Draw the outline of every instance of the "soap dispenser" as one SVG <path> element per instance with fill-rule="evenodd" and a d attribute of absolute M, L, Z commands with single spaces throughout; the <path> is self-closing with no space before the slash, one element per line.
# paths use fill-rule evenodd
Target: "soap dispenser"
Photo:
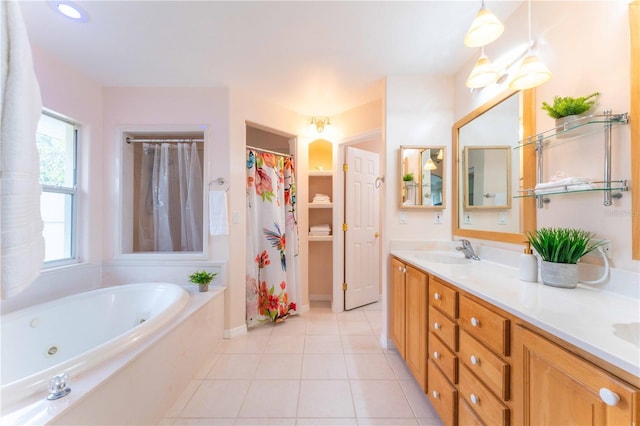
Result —
<path fill-rule="evenodd" d="M 536 256 L 532 254 L 532 250 L 530 246 L 530 242 L 526 241 L 526 246 L 523 253 L 520 258 L 519 263 L 519 279 L 523 281 L 536 282 L 538 281 L 538 260 Z"/>

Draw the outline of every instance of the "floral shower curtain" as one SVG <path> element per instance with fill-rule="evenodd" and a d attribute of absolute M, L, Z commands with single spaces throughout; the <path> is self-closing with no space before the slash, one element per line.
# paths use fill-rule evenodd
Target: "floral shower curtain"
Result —
<path fill-rule="evenodd" d="M 296 305 L 299 301 L 298 241 L 294 170 L 291 157 L 247 149 L 247 200 L 246 319 L 249 327 L 265 321 L 281 322 L 296 310 Z"/>

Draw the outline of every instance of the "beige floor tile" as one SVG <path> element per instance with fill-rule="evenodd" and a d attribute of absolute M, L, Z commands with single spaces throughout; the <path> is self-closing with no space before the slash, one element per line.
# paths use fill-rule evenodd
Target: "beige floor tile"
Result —
<path fill-rule="evenodd" d="M 199 387 L 202 382 L 201 380 L 191 380 L 187 386 L 176 400 L 170 409 L 165 413 L 165 417 L 179 417 L 182 411 Z"/>
<path fill-rule="evenodd" d="M 300 335 L 284 335 L 276 334 L 275 330 L 270 337 L 265 349 L 265 353 L 302 353 L 304 349 L 304 344 L 305 338 L 304 334 Z"/>
<path fill-rule="evenodd" d="M 302 373 L 302 379 L 348 379 L 347 369 L 346 366 L 344 354 L 306 354 L 303 356 Z"/>
<path fill-rule="evenodd" d="M 340 321 L 339 326 L 341 335 L 364 335 L 368 336 L 373 334 L 373 331 L 368 321 L 365 319 L 361 321 Z"/>
<path fill-rule="evenodd" d="M 355 335 L 343 335 L 342 338 L 343 349 L 344 353 L 382 353 L 382 349 L 380 345 L 378 336 L 372 334 L 367 336 Z"/>
<path fill-rule="evenodd" d="M 234 425 L 239 426 L 296 426 L 296 418 L 265 418 L 261 417 L 259 418 L 238 418 L 234 424 Z"/>
<path fill-rule="evenodd" d="M 249 334 L 241 336 L 228 340 L 224 353 L 261 353 L 265 350 L 270 334 L 263 333 L 259 335 Z"/>
<path fill-rule="evenodd" d="M 304 353 L 343 353 L 342 340 L 339 335 L 307 335 L 305 339 Z"/>
<path fill-rule="evenodd" d="M 302 380 L 298 405 L 298 417 L 354 417 L 355 413 L 348 380 Z"/>
<path fill-rule="evenodd" d="M 358 418 L 358 426 L 418 426 L 418 421 L 414 418 L 397 419 L 389 418 Z"/>
<path fill-rule="evenodd" d="M 207 377 L 213 366 L 222 354 L 220 353 L 212 353 L 208 358 L 203 364 L 199 370 L 194 374 L 194 379 L 204 379 Z"/>
<path fill-rule="evenodd" d="M 377 354 L 345 354 L 345 358 L 348 374 L 350 379 L 363 380 L 396 380 L 395 375 L 389 364 L 385 355 L 381 353 Z"/>
<path fill-rule="evenodd" d="M 416 418 L 431 418 L 438 417 L 427 396 L 414 379 L 409 381 L 398 381 L 411 407 Z"/>
<path fill-rule="evenodd" d="M 338 323 L 335 319 L 327 320 L 314 320 L 316 319 L 307 321 L 306 335 L 339 335 L 340 331 Z"/>
<path fill-rule="evenodd" d="M 336 319 L 339 321 L 366 321 L 366 316 L 362 310 L 357 309 L 357 310 L 344 311 L 336 314 Z"/>
<path fill-rule="evenodd" d="M 258 365 L 254 378 L 258 380 L 299 380 L 301 377 L 302 363 L 302 354 L 263 354 Z"/>
<path fill-rule="evenodd" d="M 240 410 L 239 417 L 260 418 L 277 418 L 296 417 L 296 410 L 299 391 L 299 381 L 287 380 L 254 380 L 251 384 Z"/>
<path fill-rule="evenodd" d="M 229 354 L 221 354 L 221 355 L 211 369 L 207 377 L 208 379 L 231 380 L 236 379 L 245 380 L 249 380 L 253 378 L 257 369 L 261 356 L 260 354 L 237 354 L 231 353 Z"/>
<path fill-rule="evenodd" d="M 157 424 L 157 426 L 172 426 L 175 420 L 174 418 L 162 418 Z"/>
<path fill-rule="evenodd" d="M 412 374 L 408 368 L 404 361 L 401 357 L 395 350 L 391 352 L 386 352 L 385 355 L 397 379 L 402 381 L 405 380 L 414 380 Z"/>
<path fill-rule="evenodd" d="M 216 417 L 232 418 L 237 417 L 250 385 L 250 381 L 233 380 L 229 381 L 225 380 L 215 380 L 211 381 L 207 380 L 202 382 L 200 386 L 182 411 L 181 417 L 191 418 Z"/>
<path fill-rule="evenodd" d="M 431 418 L 419 418 L 417 419 L 420 426 L 443 426 L 443 424 L 441 420 L 437 417 L 438 416 Z"/>
<path fill-rule="evenodd" d="M 359 418 L 414 418 L 413 413 L 397 381 L 351 380 L 351 384 L 352 394 L 357 416 Z"/>
<path fill-rule="evenodd" d="M 357 426 L 358 423 L 355 417 L 353 418 L 298 418 L 296 425 L 301 426 Z"/>
<path fill-rule="evenodd" d="M 197 418 L 192 419 L 177 419 L 173 426 L 232 426 L 235 422 L 235 418 Z"/>
<path fill-rule="evenodd" d="M 382 311 L 383 309 L 383 305 L 381 301 L 380 300 L 376 302 L 368 305 L 363 306 L 361 309 L 364 311 Z M 381 299 L 381 298 L 382 297 L 378 298 Z"/>
<path fill-rule="evenodd" d="M 274 325 L 272 333 L 272 337 L 276 335 L 281 336 L 292 336 L 303 335 L 306 333 L 307 319 L 304 318 L 298 315 L 298 316 L 291 317 L 284 322 L 279 324 Z"/>

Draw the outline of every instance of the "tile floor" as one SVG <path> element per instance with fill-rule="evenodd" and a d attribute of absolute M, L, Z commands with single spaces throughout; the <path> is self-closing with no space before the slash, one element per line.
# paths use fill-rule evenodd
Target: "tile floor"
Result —
<path fill-rule="evenodd" d="M 159 425 L 441 425 L 440 420 L 397 352 L 380 348 L 379 340 L 382 312 L 380 302 L 356 310 L 336 314 L 331 311 L 328 303 L 313 303 L 308 313 L 292 317 L 280 324 L 266 324 L 250 329 L 247 335 L 223 341 L 163 418 Z"/>

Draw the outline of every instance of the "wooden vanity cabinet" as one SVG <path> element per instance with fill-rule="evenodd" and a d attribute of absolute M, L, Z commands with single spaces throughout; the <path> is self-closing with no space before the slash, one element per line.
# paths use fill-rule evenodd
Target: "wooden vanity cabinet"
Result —
<path fill-rule="evenodd" d="M 406 363 L 422 390 L 426 392 L 427 372 L 427 349 L 428 315 L 427 301 L 428 287 L 428 276 L 422 271 L 404 263 L 395 258 L 392 258 L 391 318 L 391 338 L 399 353 Z"/>
<path fill-rule="evenodd" d="M 402 262 L 395 258 L 391 258 L 392 278 L 391 289 L 390 330 L 391 338 L 400 356 L 405 360 L 405 322 L 406 318 L 405 303 L 405 283 L 406 265 Z"/>
<path fill-rule="evenodd" d="M 516 401 L 516 410 L 515 423 L 534 426 L 567 424 L 580 425 L 640 425 L 640 391 L 595 365 L 540 335 L 519 325 L 515 331 L 515 340 L 514 351 L 521 355 L 519 362 L 522 366 L 517 371 L 518 376 L 515 381 L 514 397 Z"/>

